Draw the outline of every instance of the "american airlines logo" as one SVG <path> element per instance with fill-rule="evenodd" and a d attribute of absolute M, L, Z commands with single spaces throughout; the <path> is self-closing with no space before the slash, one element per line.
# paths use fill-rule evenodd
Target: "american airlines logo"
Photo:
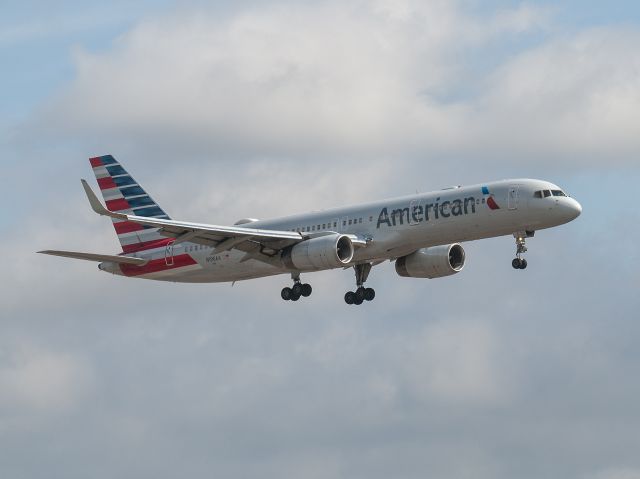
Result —
<path fill-rule="evenodd" d="M 435 203 L 431 203 L 424 205 L 414 205 L 404 208 L 394 209 L 389 213 L 388 208 L 384 207 L 381 211 L 377 223 L 377 228 L 384 224 L 390 227 L 398 225 L 409 224 L 413 224 L 428 221 L 442 217 L 445 218 L 476 213 L 476 202 L 475 197 L 467 197 L 463 199 L 447 200 L 440 203 L 440 198 L 437 198 Z"/>
<path fill-rule="evenodd" d="M 390 214 L 386 206 L 381 211 L 377 223 L 377 230 L 383 223 L 390 227 L 398 225 L 409 224 L 415 224 L 440 218 L 448 218 L 452 216 L 458 216 L 476 213 L 476 201 L 475 197 L 471 196 L 463 199 L 447 200 L 440 203 L 440 197 L 436 198 L 436 202 L 423 205 L 416 204 L 405 208 L 393 209 Z M 495 201 L 494 196 L 489 190 L 487 186 L 482 186 L 483 201 L 492 210 L 501 209 Z"/>
<path fill-rule="evenodd" d="M 486 199 L 486 203 L 492 211 L 493 210 L 500 209 L 500 208 L 497 204 L 494 199 L 494 195 L 490 193 L 488 188 L 487 186 L 483 186 L 482 188 L 482 192 L 485 197 L 487 197 Z"/>

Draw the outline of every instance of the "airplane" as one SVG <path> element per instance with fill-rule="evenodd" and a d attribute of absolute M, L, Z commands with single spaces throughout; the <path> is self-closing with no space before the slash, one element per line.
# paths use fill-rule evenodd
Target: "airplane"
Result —
<path fill-rule="evenodd" d="M 341 268 L 355 270 L 356 289 L 343 295 L 347 304 L 360 305 L 375 298 L 375 289 L 364 286 L 373 267 L 385 261 L 394 261 L 397 274 L 402 277 L 434 279 L 459 273 L 465 265 L 465 251 L 460 243 L 512 234 L 516 244 L 516 256 L 512 261 L 512 268 L 524 270 L 528 263 L 521 255 L 527 251 L 526 239 L 534 236 L 536 231 L 569 223 L 581 214 L 582 206 L 557 186 L 547 181 L 531 179 L 510 179 L 469 186 L 457 186 L 430 192 L 267 220 L 244 218 L 229 226 L 172 220 L 111 154 L 89 159 L 105 204 L 100 202 L 86 180 L 81 181 L 91 207 L 97 214 L 110 217 L 122 247 L 122 253 L 112 255 L 53 250 L 45 250 L 38 253 L 98 262 L 99 270 L 122 276 L 184 283 L 232 282 L 289 273 L 294 284 L 281 289 L 281 299 L 294 302 L 311 295 L 312 287 L 300 279 L 302 273 Z"/>

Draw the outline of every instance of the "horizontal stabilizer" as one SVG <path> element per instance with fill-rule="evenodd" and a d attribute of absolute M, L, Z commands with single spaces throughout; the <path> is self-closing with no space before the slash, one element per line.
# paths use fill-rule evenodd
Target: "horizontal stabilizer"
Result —
<path fill-rule="evenodd" d="M 37 253 L 52 255 L 56 256 L 100 262 L 110 262 L 122 264 L 127 264 L 139 266 L 144 265 L 149 261 L 141 258 L 114 255 L 110 255 L 76 252 L 66 251 L 44 250 Z"/>

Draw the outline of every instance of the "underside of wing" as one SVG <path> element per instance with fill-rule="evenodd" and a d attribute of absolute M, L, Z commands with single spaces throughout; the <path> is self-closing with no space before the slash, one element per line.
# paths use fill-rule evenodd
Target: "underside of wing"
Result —
<path fill-rule="evenodd" d="M 139 266 L 145 265 L 148 261 L 140 258 L 116 255 L 109 255 L 88 253 L 67 251 L 51 250 L 44 250 L 37 253 L 50 255 L 97 262 L 110 262 L 122 264 L 127 264 Z"/>

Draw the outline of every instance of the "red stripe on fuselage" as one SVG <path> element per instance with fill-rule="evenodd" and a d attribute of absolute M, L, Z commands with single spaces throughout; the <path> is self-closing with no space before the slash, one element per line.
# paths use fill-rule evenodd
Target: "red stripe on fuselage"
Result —
<path fill-rule="evenodd" d="M 117 198 L 119 199 L 115 199 L 106 201 L 106 207 L 111 211 L 119 211 L 126 210 L 130 209 L 130 206 L 126 199 L 122 198 Z"/>
<path fill-rule="evenodd" d="M 128 245 L 123 245 L 123 253 L 129 253 L 158 248 L 160 247 L 164 247 L 168 244 L 176 240 L 173 238 L 163 238 L 163 239 L 137 243 Z"/>
<path fill-rule="evenodd" d="M 100 189 L 103 190 L 114 188 L 117 186 L 114 181 L 111 177 L 103 177 L 105 178 L 101 178 L 97 179 L 98 184 Z"/>
<path fill-rule="evenodd" d="M 136 276 L 164 271 L 197 264 L 197 263 L 188 253 L 173 257 L 172 265 L 167 265 L 167 262 L 165 258 L 153 260 L 142 266 L 137 266 L 126 264 L 121 264 L 120 269 L 125 276 Z M 171 258 L 169 260 L 171 263 Z"/>
<path fill-rule="evenodd" d="M 95 158 L 90 158 L 90 160 L 91 166 L 95 168 L 96 167 L 103 166 L 103 164 L 101 158 L 102 157 L 93 157 Z"/>

